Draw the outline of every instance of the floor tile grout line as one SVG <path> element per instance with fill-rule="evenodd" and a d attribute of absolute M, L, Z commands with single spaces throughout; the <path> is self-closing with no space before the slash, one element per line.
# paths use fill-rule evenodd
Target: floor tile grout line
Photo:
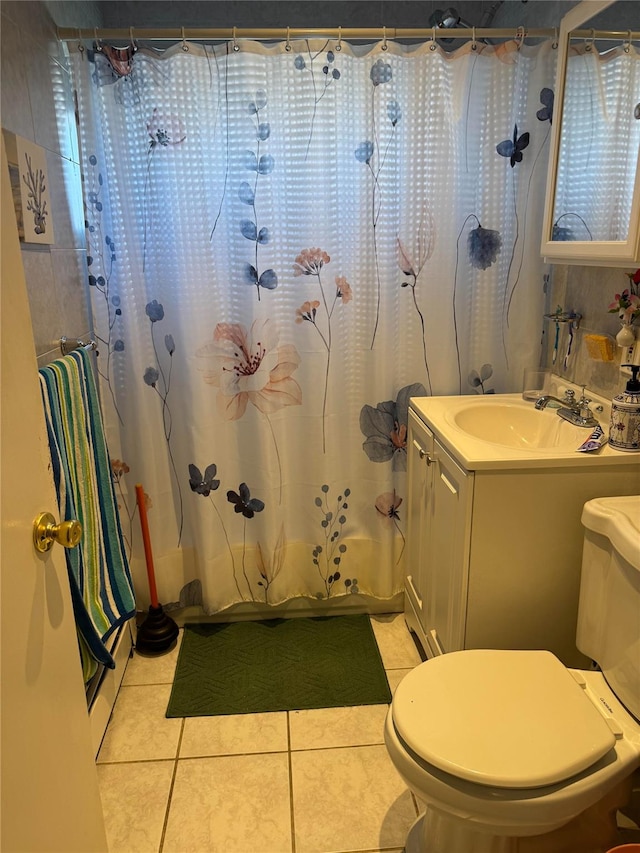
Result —
<path fill-rule="evenodd" d="M 293 783 L 292 757 L 291 742 L 290 717 L 290 712 L 286 711 L 287 721 L 287 743 L 288 747 L 287 752 L 289 783 L 289 798 L 290 820 L 291 844 L 291 849 L 292 853 L 296 853 L 295 822 L 294 804 Z"/>
<path fill-rule="evenodd" d="M 178 768 L 181 744 L 183 736 L 185 723 L 185 718 L 182 718 L 181 726 L 174 761 L 174 765 L 167 801 L 160 842 L 158 849 L 158 853 L 162 853 L 164 846 L 170 810 L 177 772 Z"/>
<path fill-rule="evenodd" d="M 99 762 L 104 766 L 110 766 L 130 763 L 137 764 L 173 761 L 173 766 L 162 827 L 158 853 L 162 853 L 165 845 L 172 800 L 180 762 L 186 760 L 196 760 L 218 758 L 239 758 L 243 756 L 258 756 L 282 754 L 284 749 L 270 750 L 266 752 L 221 753 L 210 755 L 181 756 L 181 747 L 185 734 L 186 718 L 182 717 L 175 757 L 163 758 L 159 757 Z M 304 746 L 294 749 L 292 745 L 292 723 L 291 712 L 286 711 L 287 745 L 286 749 L 288 765 L 291 844 L 291 853 L 296 853 L 296 845 L 293 776 L 293 753 L 318 752 L 329 750 L 344 750 L 363 749 L 383 746 L 385 741 L 358 743 L 347 743 L 331 746 Z M 382 662 L 386 674 L 391 674 L 394 670 L 405 671 L 415 668 L 421 661 L 394 661 L 390 666 Z M 160 688 L 170 686 L 174 681 L 163 679 L 141 683 L 122 683 L 122 687 Z M 366 850 L 353 851 L 353 853 L 399 853 L 404 849 L 400 846 L 386 847 L 377 846 Z M 420 811 L 412 793 L 411 798 L 416 815 Z M 379 643 L 378 636 L 375 642 Z"/>

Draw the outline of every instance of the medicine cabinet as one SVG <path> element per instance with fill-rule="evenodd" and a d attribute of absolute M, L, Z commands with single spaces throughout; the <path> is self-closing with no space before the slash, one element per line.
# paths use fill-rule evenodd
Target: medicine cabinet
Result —
<path fill-rule="evenodd" d="M 596 16 L 609 7 L 615 12 L 615 0 L 583 0 L 562 18 L 559 36 L 557 70 L 541 253 L 550 262 L 611 266 L 629 266 L 640 263 L 640 48 L 637 39 L 640 23 L 609 15 L 608 19 L 621 20 L 615 28 L 618 38 L 609 42 L 598 41 L 598 30 L 592 29 Z M 620 9 L 634 5 L 620 2 Z M 627 28 L 636 25 L 634 33 Z"/>

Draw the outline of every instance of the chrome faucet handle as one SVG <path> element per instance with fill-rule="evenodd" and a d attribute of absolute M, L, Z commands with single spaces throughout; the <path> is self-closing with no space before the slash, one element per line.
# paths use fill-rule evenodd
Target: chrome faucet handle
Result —
<path fill-rule="evenodd" d="M 569 404 L 573 404 L 575 400 L 575 393 L 573 389 L 567 389 L 565 392 L 564 397 L 564 401 Z"/>
<path fill-rule="evenodd" d="M 593 417 L 593 414 L 589 406 L 591 400 L 583 397 L 578 403 L 579 407 L 580 415 L 582 418 L 586 418 Z"/>

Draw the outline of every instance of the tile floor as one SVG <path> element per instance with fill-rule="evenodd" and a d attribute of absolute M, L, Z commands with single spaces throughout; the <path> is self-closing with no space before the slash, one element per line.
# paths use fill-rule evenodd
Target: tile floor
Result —
<path fill-rule="evenodd" d="M 165 714 L 179 648 L 159 658 L 134 656 L 129 662 L 97 762 L 110 853 L 365 853 L 402 851 L 408 829 L 418 814 L 417 804 L 388 759 L 383 741 L 383 724 L 387 705 L 215 717 L 167 719 Z M 371 618 L 391 689 L 421 659 L 400 614 Z"/>

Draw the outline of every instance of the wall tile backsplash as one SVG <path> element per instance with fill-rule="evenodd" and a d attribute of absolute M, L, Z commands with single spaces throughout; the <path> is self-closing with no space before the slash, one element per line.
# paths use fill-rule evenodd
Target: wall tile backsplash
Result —
<path fill-rule="evenodd" d="M 609 399 L 623 389 L 627 378 L 620 373 L 620 361 L 621 349 L 615 345 L 615 361 L 607 363 L 590 358 L 584 338 L 589 334 L 607 335 L 615 342 L 615 337 L 621 326 L 616 314 L 609 314 L 607 310 L 615 295 L 628 287 L 629 281 L 626 273 L 634 270 L 620 268 L 567 266 L 557 265 L 552 268 L 550 292 L 548 302 L 550 313 L 560 305 L 564 311 L 575 311 L 583 316 L 575 337 L 566 370 L 562 364 L 568 343 L 568 331 L 566 325 L 561 326 L 557 361 L 552 366 L 552 354 L 555 332 L 553 320 L 545 323 L 546 342 L 544 348 L 546 365 L 552 368 L 555 373 L 578 385 L 585 384 L 593 391 Z"/>

